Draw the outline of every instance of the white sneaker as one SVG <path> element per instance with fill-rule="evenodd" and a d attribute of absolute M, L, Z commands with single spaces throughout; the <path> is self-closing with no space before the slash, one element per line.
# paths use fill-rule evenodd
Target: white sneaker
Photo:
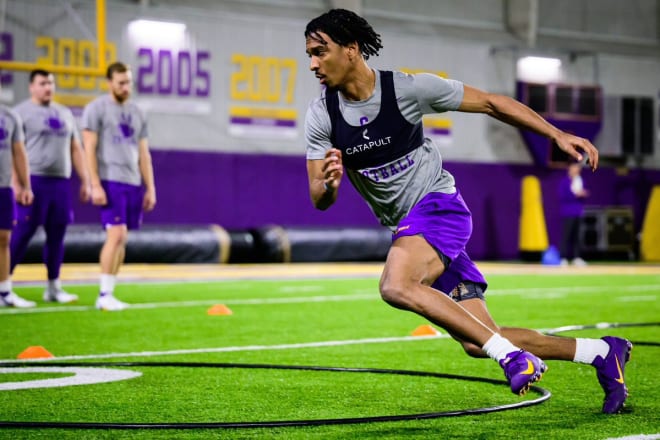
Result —
<path fill-rule="evenodd" d="M 129 304 L 123 302 L 117 299 L 113 295 L 107 294 L 103 296 L 99 296 L 97 300 L 95 305 L 97 309 L 105 311 L 120 311 L 125 309 L 129 307 Z"/>
<path fill-rule="evenodd" d="M 572 262 L 573 266 L 582 267 L 587 266 L 587 262 L 582 259 L 583 258 L 578 257 L 572 260 Z"/>
<path fill-rule="evenodd" d="M 43 293 L 43 300 L 46 302 L 54 302 L 62 304 L 74 302 L 78 300 L 78 296 L 74 294 L 71 294 L 62 290 L 59 290 L 54 293 L 47 289 Z"/>
<path fill-rule="evenodd" d="M 36 302 L 25 299 L 19 296 L 15 292 L 11 292 L 6 296 L 0 296 L 0 307 L 30 308 L 34 307 L 36 306 Z"/>
<path fill-rule="evenodd" d="M 561 259 L 560 264 L 560 266 L 564 267 L 569 265 L 567 264 L 569 264 L 567 259 Z"/>

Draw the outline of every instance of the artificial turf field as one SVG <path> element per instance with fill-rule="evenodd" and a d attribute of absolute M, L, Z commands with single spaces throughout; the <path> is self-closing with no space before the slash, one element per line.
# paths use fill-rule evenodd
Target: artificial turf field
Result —
<path fill-rule="evenodd" d="M 42 346 L 56 356 L 50 363 L 136 362 L 139 366 L 105 368 L 142 373 L 139 377 L 108 383 L 19 390 L 0 390 L 0 421 L 125 423 L 136 424 L 169 424 L 337 419 L 432 413 L 506 405 L 539 398 L 533 391 L 523 398 L 511 394 L 495 361 L 466 357 L 459 345 L 443 334 L 429 337 L 410 337 L 412 331 L 427 322 L 419 316 L 391 308 L 380 300 L 377 288 L 380 265 L 213 266 L 127 267 L 116 293 L 119 298 L 134 305 L 130 310 L 112 313 L 92 309 L 98 287 L 84 282 L 93 278 L 96 266 L 65 267 L 64 277 L 83 281 L 66 287 L 81 298 L 75 305 L 50 305 L 41 303 L 42 287 L 20 283 L 43 276 L 39 267 L 18 267 L 15 290 L 24 297 L 40 302 L 33 310 L 0 309 L 0 358 L 6 365 L 28 346 Z M 598 337 L 611 334 L 637 342 L 625 375 L 631 393 L 624 414 L 601 415 L 602 394 L 593 367 L 548 360 L 549 369 L 539 386 L 553 393 L 550 399 L 537 405 L 505 411 L 457 417 L 340 425 L 255 428 L 119 429 L 0 428 L 0 438 L 168 439 L 207 438 L 366 438 L 391 439 L 452 438 L 601 439 L 644 434 L 660 439 L 660 326 L 632 326 L 564 331 L 565 336 Z M 490 311 L 500 325 L 529 327 L 541 330 L 601 323 L 635 324 L 660 322 L 660 266 L 591 266 L 585 269 L 526 266 L 483 265 L 490 284 L 487 296 Z M 450 378 L 319 370 L 199 367 L 198 363 L 333 367 L 407 370 L 494 379 L 497 384 Z M 51 372 L 23 373 L 1 370 L 0 384 L 69 377 L 72 373 Z M 233 315 L 207 315 L 209 307 L 224 303 Z M 172 366 L 142 365 L 155 362 L 176 364 Z"/>

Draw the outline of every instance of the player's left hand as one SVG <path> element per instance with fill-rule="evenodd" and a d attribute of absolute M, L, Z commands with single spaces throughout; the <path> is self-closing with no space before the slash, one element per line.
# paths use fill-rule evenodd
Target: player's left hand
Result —
<path fill-rule="evenodd" d="M 79 197 L 80 197 L 81 202 L 85 203 L 89 202 L 92 196 L 92 194 L 91 185 L 89 184 L 82 183 L 80 187 Z"/>
<path fill-rule="evenodd" d="M 29 188 L 21 188 L 16 191 L 16 201 L 20 204 L 26 206 L 31 205 L 34 199 L 33 191 Z"/>
<path fill-rule="evenodd" d="M 146 212 L 152 211 L 154 208 L 156 204 L 156 195 L 154 190 L 147 190 L 144 195 L 143 202 L 143 210 Z"/>
<path fill-rule="evenodd" d="M 588 158 L 588 164 L 594 172 L 598 166 L 598 151 L 594 145 L 589 140 L 564 132 L 560 132 L 560 134 L 554 139 L 559 148 L 578 161 L 582 161 L 584 153 Z"/>

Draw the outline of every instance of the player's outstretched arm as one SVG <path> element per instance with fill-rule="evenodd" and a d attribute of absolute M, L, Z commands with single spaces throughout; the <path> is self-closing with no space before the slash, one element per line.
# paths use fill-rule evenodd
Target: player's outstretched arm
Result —
<path fill-rule="evenodd" d="M 578 137 L 562 131 L 551 124 L 530 108 L 523 104 L 507 96 L 488 93 L 464 84 L 464 92 L 463 101 L 457 110 L 465 112 L 484 113 L 508 124 L 533 131 L 552 140 L 564 151 L 576 160 L 583 160 L 583 154 L 587 155 L 592 171 L 598 167 L 598 152 L 594 145 L 586 139 Z"/>

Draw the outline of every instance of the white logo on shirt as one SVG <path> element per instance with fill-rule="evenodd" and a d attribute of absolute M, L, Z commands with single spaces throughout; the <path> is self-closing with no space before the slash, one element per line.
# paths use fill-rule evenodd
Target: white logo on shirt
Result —
<path fill-rule="evenodd" d="M 362 134 L 363 138 L 367 140 L 370 140 L 370 137 L 367 135 L 368 129 L 365 129 Z"/>

